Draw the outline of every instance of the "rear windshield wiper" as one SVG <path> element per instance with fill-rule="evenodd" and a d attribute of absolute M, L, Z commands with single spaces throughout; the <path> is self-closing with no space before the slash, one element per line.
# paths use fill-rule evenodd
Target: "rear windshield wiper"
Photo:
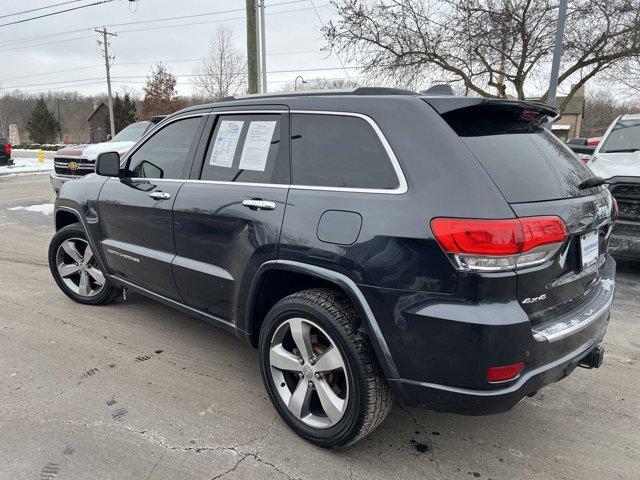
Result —
<path fill-rule="evenodd" d="M 605 179 L 601 177 L 596 176 L 588 179 L 582 182 L 578 187 L 580 190 L 597 187 L 603 185 L 607 183 Z"/>

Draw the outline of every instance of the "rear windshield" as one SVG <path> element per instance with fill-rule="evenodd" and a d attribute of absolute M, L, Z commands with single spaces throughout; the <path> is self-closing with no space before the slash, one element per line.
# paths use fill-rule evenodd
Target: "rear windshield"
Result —
<path fill-rule="evenodd" d="M 522 108 L 493 110 L 485 106 L 461 109 L 446 113 L 442 116 L 458 134 L 480 162 L 509 203 L 532 202 L 574 197 L 594 193 L 589 190 L 580 190 L 578 186 L 593 175 L 580 159 L 561 141 L 550 132 L 534 122 L 522 118 Z"/>

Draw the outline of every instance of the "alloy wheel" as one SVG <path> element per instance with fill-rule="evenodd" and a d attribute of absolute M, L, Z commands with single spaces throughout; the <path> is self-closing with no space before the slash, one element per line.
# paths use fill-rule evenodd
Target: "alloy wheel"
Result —
<path fill-rule="evenodd" d="M 56 265 L 57 271 L 66 286 L 71 292 L 84 297 L 92 297 L 100 293 L 105 286 L 106 280 L 101 270 L 96 267 L 94 254 L 90 246 L 86 240 L 79 238 L 72 238 L 64 240 L 59 246 L 56 255 Z"/>
<path fill-rule="evenodd" d="M 327 333 L 310 319 L 292 318 L 283 322 L 273 334 L 269 354 L 270 369 L 275 388 L 283 402 L 294 416 L 305 424 L 315 428 L 328 428 L 338 423 L 345 413 L 349 398 L 347 371 L 343 357 L 335 343 Z"/>

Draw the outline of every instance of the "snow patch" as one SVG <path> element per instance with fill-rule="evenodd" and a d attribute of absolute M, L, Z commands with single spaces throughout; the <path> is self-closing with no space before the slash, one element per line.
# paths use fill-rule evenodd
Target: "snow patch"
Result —
<path fill-rule="evenodd" d="M 19 210 L 35 212 L 39 212 L 45 215 L 51 215 L 54 210 L 54 205 L 51 203 L 45 203 L 47 204 L 42 204 L 27 206 L 21 206 L 10 208 L 8 209 L 14 211 Z"/>
<path fill-rule="evenodd" d="M 38 158 L 14 158 L 14 165 L 10 166 L 0 166 L 0 176 L 19 173 L 35 173 L 52 171 L 54 167 L 53 159 L 45 159 L 43 163 L 39 162 Z"/>

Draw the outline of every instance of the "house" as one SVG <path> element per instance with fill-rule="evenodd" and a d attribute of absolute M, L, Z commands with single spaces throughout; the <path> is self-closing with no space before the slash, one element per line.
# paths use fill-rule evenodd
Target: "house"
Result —
<path fill-rule="evenodd" d="M 106 126 L 108 123 L 108 114 L 109 116 L 108 108 L 104 102 L 102 102 L 96 106 L 93 112 L 87 120 L 89 123 L 89 129 L 90 143 L 97 143 L 106 142 L 108 139 L 108 132 Z"/>

